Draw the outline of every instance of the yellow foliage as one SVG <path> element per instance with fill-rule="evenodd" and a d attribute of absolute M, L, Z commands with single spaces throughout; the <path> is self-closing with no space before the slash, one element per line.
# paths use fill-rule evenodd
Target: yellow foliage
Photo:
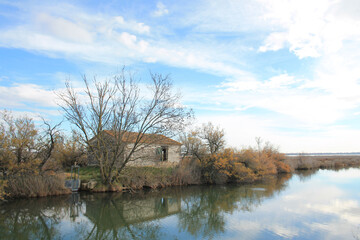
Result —
<path fill-rule="evenodd" d="M 39 173 L 39 166 L 41 162 L 41 160 L 39 159 L 35 159 L 35 160 L 27 162 L 24 162 L 16 163 L 13 161 L 9 162 L 8 169 L 8 175 L 16 176 L 17 175 L 38 175 Z"/>
<path fill-rule="evenodd" d="M 5 180 L 0 180 L 0 200 L 4 200 L 4 199 L 6 195 L 5 188 L 7 185 L 7 181 Z"/>
<path fill-rule="evenodd" d="M 211 183 L 240 182 L 251 182 L 267 175 L 273 175 L 279 173 L 286 173 L 291 172 L 290 166 L 284 163 L 285 156 L 272 148 L 265 148 L 260 151 L 255 150 L 252 148 L 248 148 L 237 152 L 232 149 L 226 149 L 220 153 L 209 155 L 201 162 L 203 181 Z"/>

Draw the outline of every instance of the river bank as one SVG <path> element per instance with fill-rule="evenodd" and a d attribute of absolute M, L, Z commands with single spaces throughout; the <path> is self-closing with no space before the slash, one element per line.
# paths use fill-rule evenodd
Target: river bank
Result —
<path fill-rule="evenodd" d="M 237 169 L 232 166 L 229 167 L 229 160 L 225 168 L 222 164 L 223 169 L 216 168 L 217 173 L 212 169 L 208 169 L 200 166 L 197 162 L 191 161 L 186 161 L 177 166 L 165 167 L 126 167 L 117 181 L 110 185 L 103 185 L 101 177 L 99 167 L 89 166 L 80 168 L 80 176 L 81 184 L 80 191 L 93 192 L 133 192 L 142 189 L 156 189 L 174 186 L 201 185 L 235 183 L 243 184 L 256 182 L 270 176 L 275 176 L 281 174 L 281 170 L 273 171 L 268 170 L 260 173 L 263 166 L 251 166 L 249 163 L 246 168 Z M 68 194 L 72 192 L 68 189 L 64 188 L 63 184 L 66 178 L 69 178 L 71 172 L 66 172 L 31 176 L 23 176 L 12 179 L 7 182 L 7 191 L 11 193 L 7 198 L 17 198 L 40 197 L 55 195 Z M 287 157 L 281 161 L 293 172 L 296 170 L 305 170 L 309 169 L 313 170 L 326 168 L 333 169 L 347 168 L 353 166 L 360 166 L 360 156 L 308 156 L 300 155 L 298 156 Z"/>

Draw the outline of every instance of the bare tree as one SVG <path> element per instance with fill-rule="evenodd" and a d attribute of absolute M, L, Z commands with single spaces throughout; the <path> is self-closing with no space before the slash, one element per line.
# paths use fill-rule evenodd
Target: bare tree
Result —
<path fill-rule="evenodd" d="M 262 151 L 263 147 L 262 149 L 263 139 L 260 137 L 255 137 L 256 145 L 257 147 L 258 159 L 261 159 L 262 153 Z"/>
<path fill-rule="evenodd" d="M 225 144 L 225 131 L 218 126 L 214 126 L 211 122 L 206 123 L 208 124 L 203 124 L 199 131 L 200 135 L 200 136 L 205 142 L 207 146 L 210 153 L 210 154 L 214 154 L 218 152 L 224 148 Z"/>
<path fill-rule="evenodd" d="M 204 124 L 200 127 L 194 130 L 191 130 L 187 133 L 183 133 L 180 137 L 180 141 L 182 144 L 182 153 L 183 157 L 188 156 L 195 157 L 201 161 L 202 161 L 204 157 L 208 154 L 213 154 L 217 153 L 223 149 L 225 145 L 225 134 L 223 129 L 218 126 L 214 126 L 211 122 L 206 123 L 208 124 Z"/>
<path fill-rule="evenodd" d="M 133 75 L 127 72 L 123 69 L 121 73 L 110 79 L 98 81 L 95 77 L 91 85 L 84 75 L 85 90 L 79 94 L 67 81 L 65 91 L 58 94 L 61 101 L 60 105 L 64 111 L 66 119 L 70 121 L 80 132 L 83 141 L 94 158 L 99 162 L 102 179 L 104 183 L 111 184 L 119 175 L 127 163 L 134 160 L 134 154 L 144 147 L 146 143 L 145 138 L 149 138 L 149 134 L 159 134 L 168 135 L 182 129 L 185 125 L 186 120 L 191 117 L 191 112 L 186 110 L 180 103 L 180 95 L 172 93 L 172 84 L 168 75 L 154 74 L 150 73 L 152 83 L 148 85 L 146 95 L 143 95 L 139 83 L 135 81 Z M 127 143 L 131 135 L 132 139 L 134 135 L 128 133 L 137 133 L 129 150 Z M 81 97 L 86 100 L 81 102 Z"/>
<path fill-rule="evenodd" d="M 43 122 L 44 130 L 43 129 L 43 134 L 40 139 L 39 145 L 38 154 L 41 160 L 40 167 L 40 168 L 45 165 L 45 164 L 50 158 L 56 145 L 61 137 L 60 134 L 60 130 L 59 128 L 62 123 L 62 122 L 57 123 L 53 125 L 47 120 L 42 117 L 41 117 Z"/>
<path fill-rule="evenodd" d="M 196 131 L 189 131 L 191 132 L 181 134 L 179 139 L 182 144 L 182 156 L 183 158 L 187 156 L 194 157 L 200 160 L 201 161 L 203 157 L 207 152 L 206 146 L 203 144 L 202 140 L 199 136 L 198 132 Z"/>

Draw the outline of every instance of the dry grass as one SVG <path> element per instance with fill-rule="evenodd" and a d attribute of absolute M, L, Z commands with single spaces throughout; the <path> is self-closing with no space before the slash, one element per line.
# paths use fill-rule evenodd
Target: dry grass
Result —
<path fill-rule="evenodd" d="M 360 166 L 360 156 L 312 156 L 300 155 L 298 156 L 287 156 L 285 162 L 286 163 L 293 169 L 302 170 L 310 169 L 327 168 L 340 168 L 354 166 Z"/>
<path fill-rule="evenodd" d="M 173 185 L 187 185 L 200 184 L 201 182 L 201 174 L 200 163 L 197 159 L 193 159 L 189 157 L 184 157 L 180 162 L 178 166 L 175 170 L 173 176 Z"/>
<path fill-rule="evenodd" d="M 64 179 L 60 177 L 55 175 L 50 175 L 45 174 L 41 175 L 19 175 L 13 176 L 8 178 L 6 189 L 8 196 L 13 198 L 24 197 L 40 197 L 52 195 L 58 195 L 62 194 L 69 193 L 69 189 L 65 188 L 64 183 Z"/>
<path fill-rule="evenodd" d="M 162 187 L 169 186 L 173 185 L 173 178 L 174 168 L 170 167 L 148 167 L 150 166 L 142 167 L 131 167 L 129 166 L 124 169 L 118 181 L 120 183 L 126 188 L 133 189 L 140 189 L 145 187 L 152 188 L 157 188 Z"/>

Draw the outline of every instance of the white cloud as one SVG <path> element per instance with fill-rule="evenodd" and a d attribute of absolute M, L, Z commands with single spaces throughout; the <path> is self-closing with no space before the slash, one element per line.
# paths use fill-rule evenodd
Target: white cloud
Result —
<path fill-rule="evenodd" d="M 41 86 L 34 84 L 15 84 L 9 87 L 0 86 L 0 107 L 5 108 L 18 107 L 35 104 L 45 107 L 56 107 L 55 96 L 54 92 L 50 90 L 45 89 Z"/>
<path fill-rule="evenodd" d="M 125 19 L 121 16 L 117 16 L 112 18 L 108 19 L 106 17 L 103 19 L 99 19 L 102 20 L 98 22 L 99 27 L 102 31 L 101 32 L 105 30 L 111 32 L 118 29 L 121 29 L 134 32 L 140 34 L 149 34 L 150 32 L 150 26 L 147 25 L 141 22 L 131 21 L 125 21 Z"/>
<path fill-rule="evenodd" d="M 271 33 L 265 40 L 265 44 L 259 48 L 260 53 L 261 52 L 272 51 L 276 51 L 281 49 L 285 47 L 285 45 L 287 42 L 288 35 L 286 33 L 282 32 L 273 32 L 275 33 Z"/>
<path fill-rule="evenodd" d="M 296 121 L 301 121 L 306 124 L 313 125 L 331 124 L 342 118 L 347 110 L 355 109 L 360 103 L 360 98 L 356 101 L 339 97 L 333 94 L 318 90 L 318 88 L 310 88 L 308 84 L 309 80 L 301 79 L 297 79 L 293 76 L 286 74 L 282 74 L 271 77 L 268 81 L 262 82 L 256 80 L 248 81 L 238 80 L 240 81 L 229 81 L 221 85 L 222 89 L 219 93 L 219 97 L 213 96 L 218 101 L 235 106 L 250 106 L 269 110 L 292 117 Z"/>
<path fill-rule="evenodd" d="M 275 51 L 283 48 L 288 45 L 290 50 L 300 58 L 311 57 L 318 57 L 330 52 L 336 52 L 342 48 L 344 41 L 359 39 L 360 35 L 360 22 L 358 18 L 353 15 L 349 8 L 345 8 L 347 1 L 336 1 L 328 0 L 310 1 L 312 0 L 298 1 L 283 0 L 275 1 L 264 1 L 260 0 L 265 9 L 264 20 L 268 22 L 274 31 L 269 34 L 264 43 L 259 49 L 261 51 Z"/>
<path fill-rule="evenodd" d="M 215 113 L 197 117 L 197 124 L 205 123 L 210 121 L 224 129 L 226 134 L 226 141 L 228 146 L 235 147 L 240 147 L 244 146 L 255 145 L 255 137 L 260 137 L 267 141 L 269 141 L 276 146 L 279 146 L 281 152 L 350 152 L 355 151 L 358 147 L 358 143 L 357 139 L 360 134 L 360 130 L 355 130 L 345 126 L 334 126 L 322 124 L 315 127 L 312 125 L 305 125 L 294 119 L 275 114 L 263 115 L 250 114 L 243 112 L 230 113 Z"/>
<path fill-rule="evenodd" d="M 169 14 L 169 10 L 166 7 L 162 2 L 158 2 L 156 6 L 156 10 L 153 12 L 153 16 L 158 17 L 159 17 Z"/>
<path fill-rule="evenodd" d="M 231 57 L 221 49 L 214 49 L 213 46 L 197 44 L 192 41 L 180 42 L 169 41 L 160 35 L 151 35 L 150 27 L 144 23 L 128 20 L 121 16 L 112 17 L 98 14 L 92 15 L 72 6 L 68 12 L 63 9 L 70 8 L 66 5 L 57 7 L 63 7 L 62 11 L 58 12 L 51 8 L 36 9 L 36 13 L 29 15 L 26 23 L 6 29 L 0 32 L 0 47 L 19 48 L 39 52 L 50 56 L 63 57 L 74 59 L 78 59 L 116 65 L 130 64 L 137 61 L 152 62 L 158 62 L 177 67 L 184 67 L 228 77 L 233 76 L 242 77 L 252 75 L 247 72 L 238 68 L 236 63 L 225 61 Z M 79 14 L 71 14 L 75 11 Z M 45 10 L 49 12 L 41 13 Z"/>
<path fill-rule="evenodd" d="M 36 28 L 41 32 L 47 33 L 57 38 L 68 40 L 73 42 L 86 43 L 90 43 L 93 41 L 93 37 L 91 33 L 87 30 L 85 26 L 81 26 L 81 25 L 62 18 L 54 17 L 44 13 L 41 13 L 36 16 Z"/>

